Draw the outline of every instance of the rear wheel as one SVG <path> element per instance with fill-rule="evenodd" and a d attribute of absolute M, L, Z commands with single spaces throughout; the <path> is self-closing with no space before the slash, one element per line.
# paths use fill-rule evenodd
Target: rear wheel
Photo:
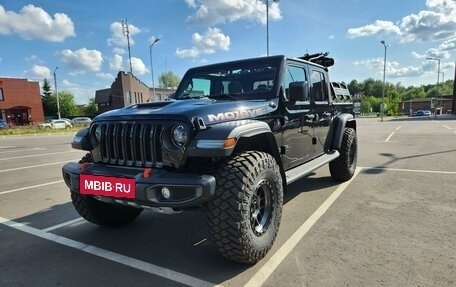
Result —
<path fill-rule="evenodd" d="M 232 260 L 248 263 L 255 263 L 263 258 L 272 246 L 279 228 L 283 201 L 283 191 L 282 180 L 279 168 L 274 158 L 267 153 L 250 151 L 235 157 L 218 170 L 216 177 L 216 197 L 207 204 L 208 227 L 210 235 L 210 239 L 222 255 Z"/>
<path fill-rule="evenodd" d="M 329 163 L 329 167 L 332 178 L 338 181 L 346 181 L 351 179 L 354 174 L 356 168 L 357 162 L 357 138 L 356 131 L 352 128 L 345 128 L 343 137 L 340 149 L 339 148 L 340 155 L 337 159 Z"/>

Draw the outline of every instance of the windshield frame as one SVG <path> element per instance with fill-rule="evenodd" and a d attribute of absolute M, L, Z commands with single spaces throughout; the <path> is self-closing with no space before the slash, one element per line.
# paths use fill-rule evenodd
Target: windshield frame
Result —
<path fill-rule="evenodd" d="M 266 57 L 227 62 L 204 66 L 189 69 L 184 76 L 172 98 L 176 100 L 198 99 L 207 98 L 213 100 L 238 101 L 254 99 L 271 99 L 277 96 L 280 85 L 280 72 L 285 56 L 273 56 L 271 57 Z M 234 92 L 233 86 L 227 87 L 234 82 L 239 82 L 243 89 L 239 92 Z M 202 80 L 195 83 L 196 79 Z M 207 83 L 202 82 L 207 81 Z"/>

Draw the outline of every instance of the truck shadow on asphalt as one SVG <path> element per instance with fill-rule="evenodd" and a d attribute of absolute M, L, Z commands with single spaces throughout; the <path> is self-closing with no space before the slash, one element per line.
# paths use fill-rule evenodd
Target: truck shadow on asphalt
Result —
<path fill-rule="evenodd" d="M 452 152 L 456 152 L 456 149 L 451 149 L 453 150 L 440 151 L 428 153 L 414 155 L 410 156 L 398 157 L 394 154 L 388 153 L 380 153 L 380 155 L 384 157 L 389 158 L 389 160 L 384 163 L 384 164 L 373 167 L 363 169 L 362 172 L 364 174 L 372 174 L 370 175 L 380 174 L 385 172 L 385 169 L 392 168 L 391 165 L 394 163 L 410 159 L 423 157 L 441 154 L 451 153 Z"/>
<path fill-rule="evenodd" d="M 118 228 L 100 227 L 84 220 L 81 220 L 48 232 L 50 233 L 132 258 L 195 277 L 209 282 L 222 283 L 242 275 L 249 269 L 255 269 L 262 266 L 261 262 L 254 266 L 230 261 L 219 255 L 214 246 L 209 243 L 206 228 L 206 218 L 204 213 L 199 211 L 189 211 L 170 215 L 145 211 L 129 225 Z M 79 218 L 71 202 L 63 204 L 55 205 L 41 211 L 19 218 L 11 219 L 41 230 Z M 312 177 L 316 173 L 312 173 L 288 186 L 288 190 L 284 195 L 284 205 L 300 194 L 320 190 L 340 184 L 329 177 Z M 95 259 L 84 264 L 93 264 L 93 268 L 98 268 L 99 260 Z M 109 277 L 109 270 L 105 270 L 106 274 Z M 53 265 L 52 261 L 44 264 Z M 82 278 L 80 284 L 85 285 Z M 68 259 L 70 265 L 72 260 Z"/>
<path fill-rule="evenodd" d="M 334 180 L 329 176 L 325 177 L 311 177 L 317 174 L 313 172 L 306 176 L 289 185 L 287 191 L 284 195 L 284 205 L 291 201 L 297 196 L 303 193 L 311 192 L 320 190 L 339 185 L 341 183 Z"/>

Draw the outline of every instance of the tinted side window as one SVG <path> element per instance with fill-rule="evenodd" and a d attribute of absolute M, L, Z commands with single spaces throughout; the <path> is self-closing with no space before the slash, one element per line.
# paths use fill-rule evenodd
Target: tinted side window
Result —
<path fill-rule="evenodd" d="M 289 87 L 290 83 L 295 82 L 305 82 L 307 81 L 307 77 L 305 69 L 302 67 L 300 67 L 288 65 L 287 68 L 284 81 L 286 94 L 287 98 L 289 98 Z"/>
<path fill-rule="evenodd" d="M 312 70 L 311 76 L 312 86 L 311 92 L 313 100 L 316 101 L 328 101 L 327 86 L 327 84 L 325 78 L 325 74 L 320 71 Z"/>

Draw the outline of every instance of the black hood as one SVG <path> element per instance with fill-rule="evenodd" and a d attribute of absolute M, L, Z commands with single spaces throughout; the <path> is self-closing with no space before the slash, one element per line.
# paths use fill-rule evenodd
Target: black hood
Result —
<path fill-rule="evenodd" d="M 176 100 L 138 104 L 123 108 L 106 112 L 96 117 L 93 121 L 126 120 L 179 120 L 191 122 L 195 117 L 199 117 L 203 119 L 205 124 L 209 125 L 217 123 L 243 119 L 250 119 L 273 112 L 278 105 L 278 99 L 239 101 L 216 101 L 208 99 L 195 99 L 191 100 Z"/>

